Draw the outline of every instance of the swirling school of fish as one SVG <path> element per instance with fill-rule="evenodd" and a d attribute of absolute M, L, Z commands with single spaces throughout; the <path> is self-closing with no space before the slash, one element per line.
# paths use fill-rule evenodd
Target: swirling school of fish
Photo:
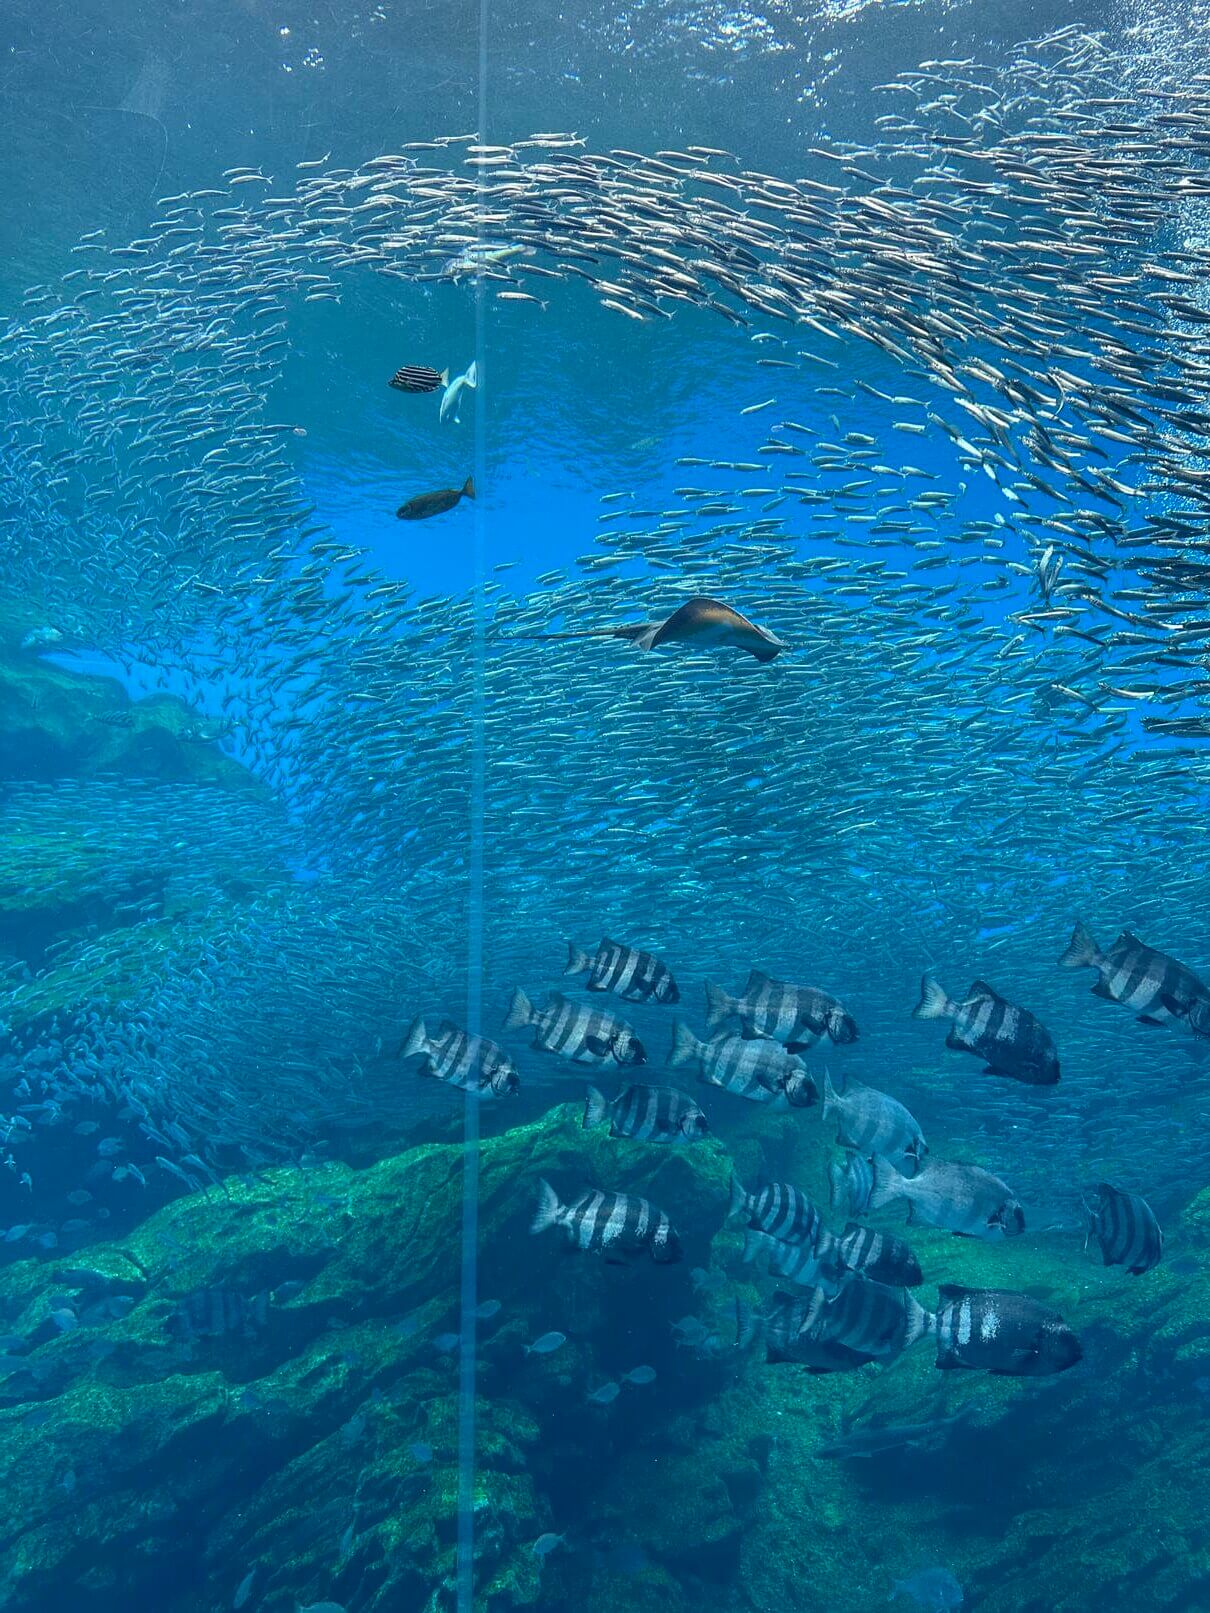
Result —
<path fill-rule="evenodd" d="M 756 956 L 790 975 L 799 956 L 860 1004 L 865 1043 L 896 1050 L 907 1102 L 954 1115 L 963 1152 L 985 1152 L 1019 1118 L 1013 1174 L 1037 1199 L 1096 1172 L 1175 1196 L 1200 1183 L 1207 1096 L 1195 1038 L 1121 1037 L 1055 992 L 1048 939 L 1083 912 L 1195 957 L 1205 782 L 1205 517 L 1210 477 L 1199 455 L 1210 415 L 1201 207 L 1210 193 L 1210 76 L 1127 56 L 1113 39 L 1071 27 L 980 61 L 930 62 L 886 84 L 868 144 L 813 147 L 795 180 L 751 171 L 721 150 L 593 153 L 562 133 L 496 146 L 468 137 L 421 141 L 348 170 L 306 161 L 292 186 L 237 169 L 213 187 L 165 198 L 142 236 L 123 245 L 85 238 L 63 280 L 34 290 L 1 338 L 4 484 L 0 544 L 7 593 L 29 622 L 29 650 L 89 648 L 191 703 L 200 732 L 243 760 L 267 790 L 234 808 L 231 857 L 255 864 L 257 883 L 212 875 L 203 915 L 168 925 L 160 895 L 135 891 L 123 929 L 73 942 L 13 988 L 24 1028 L 7 1049 L 6 1165 L 17 1182 L 34 1176 L 29 1145 L 99 1123 L 103 1183 L 160 1172 L 191 1185 L 311 1149 L 337 1126 L 396 1101 L 399 1010 L 461 976 L 476 683 L 466 677 L 484 609 L 485 939 L 493 986 L 540 969 L 553 913 L 578 924 L 607 889 L 611 928 L 714 973 Z M 325 526 L 290 458 L 299 427 L 274 412 L 293 330 L 354 282 L 489 302 L 502 330 L 540 331 L 545 304 L 603 308 L 625 330 L 693 310 L 724 321 L 737 356 L 730 385 L 812 387 L 796 420 L 763 393 L 735 408 L 733 458 L 680 457 L 692 480 L 661 510 L 609 489 L 591 551 L 518 599 L 493 575 L 480 599 L 422 599 Z M 900 1017 L 870 975 L 903 967 L 988 954 L 1044 1016 L 1072 1015 L 1061 1124 L 1048 1127 L 1043 1086 L 965 1088 L 957 1117 L 952 1069 L 913 1069 Z M 91 824 L 90 867 L 106 892 L 146 861 L 195 891 L 217 814 L 206 791 L 174 786 L 169 819 L 114 786 L 15 786 L 3 809 L 23 838 Z M 401 351 L 392 403 L 440 386 L 445 430 L 490 374 L 448 372 Z M 420 468 L 382 493 L 401 518 L 456 522 L 462 493 L 489 501 L 490 486 L 437 489 Z M 945 462 L 923 469 L 896 451 L 924 437 Z M 977 991 L 959 1013 L 999 1012 Z"/>
<path fill-rule="evenodd" d="M 941 1284 L 938 1311 L 927 1312 L 911 1291 L 924 1277 L 907 1241 L 852 1220 L 836 1236 L 809 1195 L 792 1183 L 769 1183 L 750 1193 L 733 1176 L 728 1221 L 746 1229 L 743 1257 L 803 1291 L 778 1289 L 760 1314 L 738 1305 L 738 1346 L 763 1335 L 768 1362 L 795 1362 L 822 1373 L 893 1359 L 921 1338 L 934 1338 L 938 1369 L 966 1368 L 1013 1376 L 1045 1376 L 1068 1369 L 1082 1358 L 1081 1342 L 1057 1312 L 1027 1294 Z M 850 1080 L 838 1092 L 826 1070 L 820 1080 L 800 1055 L 824 1039 L 842 1046 L 858 1040 L 857 1024 L 838 1000 L 824 989 L 792 985 L 753 971 L 739 996 L 707 984 L 707 1041 L 678 1021 L 668 1065 L 695 1069 L 700 1082 L 756 1103 L 802 1110 L 816 1106 L 846 1158 L 831 1168 L 832 1211 L 859 1216 L 902 1203 L 923 1224 L 987 1240 L 1015 1237 L 1026 1230 L 1024 1208 L 1004 1181 L 978 1165 L 932 1158 L 918 1121 L 897 1098 Z M 978 1056 L 989 1074 L 1050 1087 L 1061 1077 L 1054 1041 L 1034 1016 L 979 981 L 959 1003 L 926 975 L 916 1016 L 949 1021 L 948 1046 Z M 1152 1024 L 1186 1023 L 1196 1035 L 1210 1031 L 1210 993 L 1187 968 L 1124 933 L 1106 952 L 1078 925 L 1062 963 L 1097 971 L 1096 995 L 1128 1006 Z M 568 1204 L 543 1180 L 531 1232 L 560 1228 L 572 1246 L 623 1266 L 647 1254 L 658 1265 L 681 1259 L 681 1240 L 667 1212 L 640 1196 L 593 1187 Z M 505 1030 L 533 1029 L 533 1048 L 609 1072 L 644 1065 L 647 1051 L 632 1027 L 615 1015 L 553 991 L 540 1009 L 518 988 L 504 1022 Z M 661 1144 L 691 1143 L 709 1134 L 707 1117 L 690 1095 L 676 1087 L 631 1083 L 611 1098 L 589 1086 L 582 1116 L 585 1129 L 608 1123 L 611 1136 Z M 444 1021 L 433 1033 L 417 1018 L 405 1038 L 402 1055 L 421 1058 L 423 1073 L 481 1097 L 508 1097 L 520 1089 L 520 1075 L 504 1047 Z M 1140 1276 L 1160 1261 L 1165 1240 L 1147 1200 L 1101 1182 L 1085 1207 L 1104 1262 Z M 591 957 L 571 944 L 566 975 L 587 975 L 586 990 L 645 1004 L 674 1005 L 681 995 L 669 968 L 651 955 L 605 937 Z"/>

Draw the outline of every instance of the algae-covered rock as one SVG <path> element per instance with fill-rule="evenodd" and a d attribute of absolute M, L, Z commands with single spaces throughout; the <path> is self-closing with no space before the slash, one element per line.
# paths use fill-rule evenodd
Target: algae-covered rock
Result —
<path fill-rule="evenodd" d="M 256 1574 L 257 1607 L 288 1609 L 324 1598 L 366 1609 L 450 1605 L 460 1502 L 474 1507 L 477 1585 L 487 1607 L 530 1606 L 542 1595 L 542 1564 L 529 1547 L 567 1505 L 566 1484 L 602 1415 L 587 1393 L 614 1364 L 604 1353 L 610 1340 L 627 1333 L 640 1301 L 659 1332 L 689 1303 L 685 1268 L 618 1271 L 527 1233 L 539 1174 L 571 1191 L 590 1178 L 648 1193 L 675 1217 L 704 1254 L 725 1208 L 726 1160 L 715 1143 L 671 1151 L 582 1133 L 576 1109 L 564 1109 L 484 1143 L 479 1167 L 479 1291 L 500 1305 L 480 1326 L 473 1488 L 460 1497 L 457 1345 L 463 1156 L 458 1145 L 423 1146 L 360 1172 L 339 1165 L 273 1172 L 174 1202 L 125 1239 L 71 1260 L 11 1266 L 0 1281 L 0 1325 L 11 1335 L 0 1394 L 0 1517 L 11 1608 L 45 1607 L 70 1586 L 79 1608 L 143 1605 L 184 1613 L 230 1604 L 232 1563 Z M 550 1358 L 526 1354 L 523 1345 L 558 1322 L 570 1341 Z"/>
<path fill-rule="evenodd" d="M 88 675 L 53 663 L 46 655 L 72 649 L 71 642 L 39 639 L 46 631 L 8 613 L 0 617 L 0 780 L 119 776 L 127 779 L 212 784 L 235 790 L 257 791 L 260 787 L 249 772 L 220 751 L 215 742 L 219 729 L 167 694 L 132 702 L 115 677 Z"/>
<path fill-rule="evenodd" d="M 0 1528 L 10 1608 L 25 1613 L 69 1601 L 86 1613 L 142 1605 L 188 1613 L 228 1606 L 246 1574 L 267 1613 L 327 1600 L 362 1613 L 453 1605 L 460 1512 L 474 1515 L 476 1606 L 676 1612 L 815 1606 L 864 1613 L 920 1567 L 944 1565 L 965 1585 L 969 1605 L 1001 1613 L 1171 1613 L 1195 1606 L 1210 1546 L 1196 1479 L 1210 1457 L 1203 1406 L 1210 1369 L 1210 1293 L 1204 1267 L 1210 1193 L 1170 1233 L 1170 1259 L 1140 1279 L 1098 1265 L 1074 1233 L 1054 1231 L 990 1245 L 913 1227 L 930 1306 L 942 1280 L 1022 1289 L 1058 1306 L 1084 1337 L 1085 1362 L 1060 1378 L 1033 1380 L 937 1371 L 927 1339 L 889 1367 L 819 1375 L 734 1347 L 734 1298 L 769 1288 L 739 1261 L 739 1238 L 723 1226 L 732 1161 L 717 1140 L 669 1149 L 583 1131 L 576 1103 L 487 1139 L 478 1156 L 474 1292 L 484 1311 L 476 1333 L 473 1470 L 459 1464 L 466 1426 L 460 1379 L 464 1151 L 456 1142 L 420 1146 L 361 1171 L 339 1164 L 269 1171 L 173 1202 L 129 1236 L 67 1260 L 18 1263 L 0 1277 L 0 1325 L 9 1335 L 0 1392 Z M 589 1184 L 643 1193 L 670 1213 L 687 1247 L 682 1265 L 618 1268 L 569 1249 L 561 1233 L 529 1235 L 539 1176 L 568 1198 Z M 553 1329 L 568 1340 L 547 1356 L 524 1347 Z M 884 1449 L 862 1456 L 855 1434 L 883 1430 Z M 548 1532 L 563 1538 L 548 1556 L 531 1549 Z"/>

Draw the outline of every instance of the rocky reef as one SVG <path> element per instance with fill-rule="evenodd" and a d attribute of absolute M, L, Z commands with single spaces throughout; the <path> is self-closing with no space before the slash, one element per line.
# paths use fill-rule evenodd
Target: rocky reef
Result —
<path fill-rule="evenodd" d="M 997 1613 L 1174 1613 L 1200 1605 L 1210 1584 L 1210 1532 L 1198 1488 L 1210 1454 L 1205 1412 L 1210 1366 L 1210 1193 L 1201 1194 L 1170 1234 L 1169 1259 L 1142 1279 L 1099 1268 L 1073 1233 L 1051 1232 L 992 1247 L 913 1228 L 930 1303 L 939 1279 L 1020 1288 L 1050 1301 L 1082 1332 L 1087 1359 L 1061 1379 L 1029 1381 L 936 1371 L 926 1342 L 889 1367 L 821 1377 L 733 1349 L 732 1302 L 752 1285 L 724 1219 L 732 1160 L 716 1140 L 672 1151 L 583 1132 L 575 1104 L 487 1138 L 481 1150 L 477 1287 L 487 1313 L 479 1325 L 475 1479 L 478 1604 L 486 1608 L 777 1609 L 808 1604 L 853 1613 L 884 1603 L 893 1580 L 942 1563 L 966 1586 L 968 1604 Z M 230 1606 L 248 1574 L 244 1605 L 274 1613 L 328 1600 L 358 1612 L 450 1606 L 457 1525 L 457 1335 L 463 1153 L 455 1142 L 416 1147 L 362 1170 L 341 1164 L 271 1170 L 172 1202 L 124 1238 L 70 1257 L 20 1261 L 0 1276 L 0 1325 L 6 1334 L 0 1397 L 3 1586 L 13 1613 L 66 1605 L 90 1613 L 144 1606 L 180 1613 Z M 618 1269 L 568 1251 L 558 1233 L 531 1239 L 527 1228 L 539 1175 L 569 1193 L 587 1182 L 643 1192 L 670 1212 L 687 1245 L 681 1266 Z M 589 1395 L 642 1362 L 658 1376 L 599 1405 Z M 876 1455 L 821 1455 L 868 1429 L 892 1430 Z M 692 1350 L 679 1344 L 672 1325 L 696 1314 L 706 1330 Z M 569 1337 L 549 1356 L 524 1346 L 553 1328 Z M 547 1556 L 531 1548 L 548 1531 L 565 1537 Z"/>

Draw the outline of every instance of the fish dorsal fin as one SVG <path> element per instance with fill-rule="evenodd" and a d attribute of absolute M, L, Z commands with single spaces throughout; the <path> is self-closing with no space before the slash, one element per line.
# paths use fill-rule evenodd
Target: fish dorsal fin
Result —
<path fill-rule="evenodd" d="M 998 1001 L 1005 1001 L 996 990 L 983 980 L 975 980 L 969 989 L 968 996 L 973 997 L 980 996 L 993 998 Z"/>
<path fill-rule="evenodd" d="M 981 1291 L 962 1284 L 951 1284 L 939 1284 L 938 1294 L 942 1300 L 957 1300 L 968 1295 L 976 1294 Z"/>
<path fill-rule="evenodd" d="M 773 983 L 772 978 L 763 972 L 754 969 L 750 971 L 743 995 L 747 995 L 751 992 Z"/>
<path fill-rule="evenodd" d="M 1115 942 L 1112 951 L 1122 947 L 1142 947 L 1146 945 L 1132 932 L 1123 930 Z"/>

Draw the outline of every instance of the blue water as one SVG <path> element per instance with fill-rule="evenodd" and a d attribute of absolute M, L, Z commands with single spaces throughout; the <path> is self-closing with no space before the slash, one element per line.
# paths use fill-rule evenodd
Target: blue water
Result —
<path fill-rule="evenodd" d="M 0 272 L 0 1439 L 0 1603 L 20 1613 L 605 1609 L 986 1608 L 989 1613 L 1191 1613 L 1207 1604 L 1206 1042 L 1204 579 L 1203 522 L 1206 26 L 1201 10 L 924 0 L 817 5 L 468 6 L 33 5 L 1 18 L 0 117 L 8 158 Z M 916 1341 L 838 1329 L 851 1279 L 793 1289 L 746 1258 L 734 1185 L 788 1184 L 820 1207 L 822 1249 L 852 1221 L 909 1240 L 924 1280 L 877 1302 L 921 1318 Z M 763 1049 L 809 1085 L 738 1092 L 670 1049 L 709 1032 L 704 1004 L 759 972 L 844 1005 L 858 1038 L 753 1022 L 733 1061 Z M 1035 1014 L 1059 1050 L 1057 1086 L 991 1075 L 951 1025 L 913 1016 L 928 975 L 960 1004 L 996 993 Z M 788 646 L 767 663 L 730 644 L 675 639 L 646 653 L 615 637 L 705 594 Z M 675 1005 L 594 992 L 563 961 L 605 937 L 659 956 L 680 986 Z M 1163 1230 L 1163 1256 L 1134 1275 L 1085 1234 L 1101 1183 L 1135 1196 Z M 678 1087 L 710 1134 L 670 1144 L 617 1134 L 628 1083 Z M 929 1146 L 918 1178 L 897 1137 L 848 1136 L 824 1093 L 855 1103 L 864 1085 L 904 1105 Z M 463 371 L 479 370 L 458 424 L 386 383 L 400 364 Z M 442 1050 L 461 1028 L 493 1039 L 520 1091 L 496 1103 Z M 1095 972 L 1058 966 L 1077 922 L 1105 949 L 1126 933 L 1162 954 Z M 981 1209 L 921 1200 L 936 1161 L 995 1173 Z M 516 991 L 613 1016 L 577 1044 L 517 1007 Z M 474 475 L 477 496 L 421 522 L 395 510 Z M 644 1200 L 673 1222 L 680 1261 L 630 1235 Z M 460 249 L 527 242 L 488 276 L 448 272 Z M 856 1178 L 892 1156 L 909 1186 L 867 1204 Z M 1079 1349 L 1043 1373 L 1022 1314 Z M 981 1333 L 951 1288 L 1008 1294 Z M 582 1124 L 590 1084 L 614 1100 L 615 1135 Z M 687 299 L 643 277 L 673 268 L 709 283 Z M 595 1223 L 569 1207 L 595 1191 L 626 1195 Z M 791 320 L 734 292 L 802 296 Z M 643 1043 L 645 1063 L 618 1063 L 617 1020 Z M 792 185 L 799 233 L 766 239 Z M 580 237 L 533 245 L 572 211 Z M 463 162 L 474 129 L 490 165 Z"/>

